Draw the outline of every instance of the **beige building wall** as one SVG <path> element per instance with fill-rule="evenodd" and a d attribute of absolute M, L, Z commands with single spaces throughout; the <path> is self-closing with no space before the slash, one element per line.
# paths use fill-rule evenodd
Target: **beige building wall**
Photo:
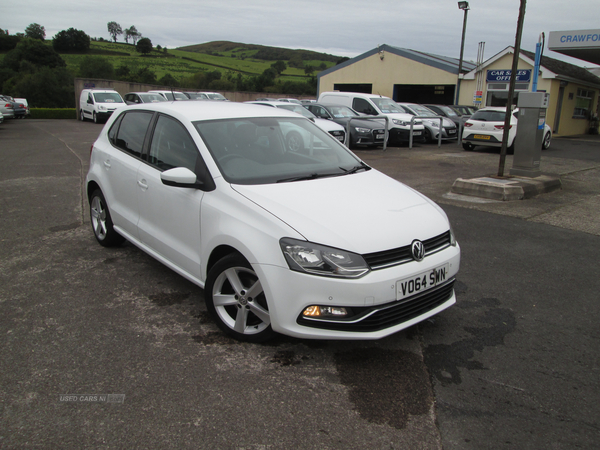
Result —
<path fill-rule="evenodd" d="M 379 53 L 365 58 L 355 63 L 320 77 L 319 92 L 334 91 L 334 84 L 372 84 L 372 93 L 393 98 L 394 84 L 411 85 L 455 85 L 457 81 L 457 75 L 384 51 L 382 60 Z"/>
<path fill-rule="evenodd" d="M 574 135 L 587 133 L 589 128 L 589 121 L 581 118 L 573 118 L 578 87 L 596 92 L 592 111 L 597 110 L 600 91 L 570 81 L 565 88 L 563 98 L 558 129 L 554 129 L 558 111 L 560 87 L 560 80 L 555 79 L 553 74 L 542 68 L 542 74 L 538 79 L 537 91 L 544 91 L 550 94 L 550 99 L 545 122 L 553 129 L 555 135 Z M 483 102 L 481 106 L 486 106 L 485 102 L 487 97 L 487 84 L 485 80 L 487 70 L 510 70 L 512 66 L 513 54 L 507 54 L 490 64 L 484 67 L 482 71 L 483 83 Z M 460 98 L 460 104 L 469 105 L 473 104 L 474 95 L 476 90 L 476 80 L 463 79 L 461 83 Z M 533 69 L 533 65 L 521 59 L 518 63 L 518 69 Z M 533 75 L 529 85 L 529 92 L 533 81 Z M 571 93 L 572 99 L 568 100 Z"/>

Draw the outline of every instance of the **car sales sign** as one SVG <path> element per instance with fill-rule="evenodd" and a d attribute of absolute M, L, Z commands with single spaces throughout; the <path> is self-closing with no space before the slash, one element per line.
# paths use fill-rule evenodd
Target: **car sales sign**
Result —
<path fill-rule="evenodd" d="M 509 82 L 511 77 L 511 70 L 487 70 L 487 74 L 486 79 L 487 82 Z M 516 82 L 530 82 L 532 69 L 522 69 L 517 71 Z"/>

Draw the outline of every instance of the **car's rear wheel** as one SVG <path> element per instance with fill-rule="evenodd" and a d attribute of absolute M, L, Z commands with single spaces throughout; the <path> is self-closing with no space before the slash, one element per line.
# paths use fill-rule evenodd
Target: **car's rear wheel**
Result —
<path fill-rule="evenodd" d="M 101 245 L 107 247 L 119 245 L 124 241 L 124 238 L 115 231 L 108 207 L 104 197 L 101 191 L 97 188 L 92 194 L 90 198 L 90 218 L 95 237 Z"/>
<path fill-rule="evenodd" d="M 462 145 L 463 149 L 467 151 L 473 151 L 475 147 L 474 145 L 468 142 L 463 142 Z"/>
<path fill-rule="evenodd" d="M 260 280 L 248 262 L 240 254 L 231 254 L 218 261 L 209 271 L 205 288 L 206 307 L 221 330 L 238 340 L 248 342 L 262 342 L 272 337 L 274 333 L 272 329 L 267 301 Z"/>
<path fill-rule="evenodd" d="M 542 149 L 545 150 L 549 148 L 551 143 L 551 133 L 549 132 L 547 132 L 544 137 L 542 145 Z"/>

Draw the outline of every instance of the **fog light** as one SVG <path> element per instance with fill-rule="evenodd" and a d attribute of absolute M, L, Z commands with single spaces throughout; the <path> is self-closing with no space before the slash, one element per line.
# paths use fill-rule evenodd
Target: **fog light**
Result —
<path fill-rule="evenodd" d="M 320 317 L 324 318 L 329 317 L 343 317 L 348 315 L 348 311 L 344 308 L 340 307 L 336 307 L 320 306 L 315 305 L 307 307 L 303 312 L 302 315 L 306 317 Z"/>

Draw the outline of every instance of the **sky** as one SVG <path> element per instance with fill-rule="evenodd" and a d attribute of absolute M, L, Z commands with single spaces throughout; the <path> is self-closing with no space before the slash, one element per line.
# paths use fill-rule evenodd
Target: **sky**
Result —
<path fill-rule="evenodd" d="M 172 48 L 214 41 L 228 41 L 296 49 L 307 49 L 339 56 L 355 57 L 382 44 L 445 56 L 459 58 L 464 14 L 455 0 L 261 0 L 178 0 L 170 2 L 158 0 L 93 1 L 71 0 L 34 0 L 18 1 L 0 0 L 0 28 L 12 34 L 23 31 L 31 22 L 45 26 L 47 40 L 59 32 L 72 27 L 84 31 L 91 37 L 110 39 L 106 23 L 113 21 L 119 23 L 123 30 L 132 25 L 155 45 Z M 464 53 L 464 60 L 476 62 L 480 42 L 485 42 L 484 61 L 515 43 L 520 0 L 469 0 Z M 534 51 L 541 32 L 545 33 L 547 42 L 549 31 L 600 29 L 600 0 L 527 0 L 521 45 L 521 49 Z M 549 51 L 546 46 L 544 55 L 585 67 L 597 67 L 592 64 Z M 123 35 L 117 41 L 123 42 Z"/>

